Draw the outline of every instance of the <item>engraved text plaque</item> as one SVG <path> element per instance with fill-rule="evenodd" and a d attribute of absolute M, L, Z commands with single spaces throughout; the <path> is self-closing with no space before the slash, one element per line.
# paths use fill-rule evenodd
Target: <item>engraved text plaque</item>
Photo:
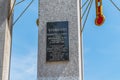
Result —
<path fill-rule="evenodd" d="M 47 27 L 46 42 L 47 42 L 46 45 L 46 60 L 49 61 L 68 61 L 69 59 L 69 44 L 68 29 L 68 21 L 64 21 L 60 22 L 49 22 L 47 23 Z"/>

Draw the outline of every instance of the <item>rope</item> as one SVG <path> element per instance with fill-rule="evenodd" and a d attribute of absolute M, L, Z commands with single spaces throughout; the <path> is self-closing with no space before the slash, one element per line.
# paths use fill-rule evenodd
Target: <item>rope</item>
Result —
<path fill-rule="evenodd" d="M 87 7 L 83 13 L 83 14 L 81 18 L 82 19 L 87 11 L 90 5 L 91 1 L 92 0 L 90 0 L 87 6 Z"/>
<path fill-rule="evenodd" d="M 17 5 L 25 1 L 26 0 L 22 0 L 17 3 L 14 5 Z"/>
<path fill-rule="evenodd" d="M 81 31 L 82 33 L 85 27 L 86 21 L 87 23 L 88 16 L 90 12 L 90 10 L 92 6 L 93 0 L 91 0 L 90 6 L 88 10 L 86 18 L 84 24 L 83 22 L 83 27 Z"/>
<path fill-rule="evenodd" d="M 88 0 L 82 5 L 81 9 L 86 5 L 89 0 Z"/>
<path fill-rule="evenodd" d="M 81 57 L 80 58 L 81 58 L 81 72 L 82 74 L 81 74 L 81 80 L 84 80 L 84 65 L 83 64 L 85 63 L 83 62 L 83 42 L 82 42 L 82 32 L 83 32 L 85 26 L 85 23 L 86 23 L 88 17 L 88 14 L 89 14 L 93 1 L 93 0 L 90 0 L 90 2 L 88 3 L 88 5 L 87 5 L 90 8 L 88 10 L 87 16 L 82 29 L 82 9 L 84 5 L 86 4 L 87 2 L 81 7 L 81 2 L 82 2 L 82 0 L 79 0 L 80 1 L 80 49 L 81 49 Z M 90 5 L 90 7 L 88 5 Z M 86 13 L 85 11 L 84 13 Z M 87 9 L 87 8 L 86 8 Z M 87 10 L 86 11 L 87 11 Z"/>
<path fill-rule="evenodd" d="M 119 12 L 120 10 L 120 8 L 111 0 L 110 1 Z"/>
<path fill-rule="evenodd" d="M 13 27 L 16 23 L 22 16 L 31 5 L 32 4 L 34 0 L 32 0 L 28 5 L 23 11 L 20 15 L 21 16 L 17 16 L 19 17 L 14 21 L 13 25 Z"/>

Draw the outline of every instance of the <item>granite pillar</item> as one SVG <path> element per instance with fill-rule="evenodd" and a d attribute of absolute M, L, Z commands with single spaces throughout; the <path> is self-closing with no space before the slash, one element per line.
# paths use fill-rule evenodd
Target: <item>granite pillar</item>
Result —
<path fill-rule="evenodd" d="M 38 61 L 37 80 L 83 80 L 82 69 L 82 55 L 81 51 L 80 30 L 80 6 L 79 6 L 80 1 L 78 0 L 39 0 L 39 30 L 38 55 Z M 59 25 L 59 24 L 53 28 L 52 26 L 53 32 L 54 34 L 49 34 L 48 30 L 49 26 L 50 28 L 49 23 L 64 23 L 62 22 L 67 22 L 67 28 L 68 27 L 67 31 L 68 36 L 66 40 L 64 36 L 63 40 L 63 44 L 66 45 L 66 41 L 68 43 L 68 47 L 67 47 L 69 51 L 64 51 L 65 48 L 61 48 L 61 50 L 62 52 L 59 51 L 60 41 L 58 38 L 57 39 L 53 39 L 53 37 L 60 37 L 58 34 L 60 32 L 55 33 L 55 28 L 59 29 L 58 32 L 62 27 L 63 27 L 64 30 L 66 26 L 64 26 Z M 58 40 L 59 41 L 53 44 L 49 46 L 51 46 L 54 51 L 51 50 L 51 52 L 47 50 L 50 50 L 50 48 L 48 49 L 49 44 L 50 44 L 49 39 L 50 37 L 47 36 L 52 35 L 52 41 Z M 59 56 L 55 57 L 56 54 L 62 56 L 62 54 L 66 55 L 67 52 L 67 58 L 59 58 Z M 53 53 L 54 57 L 50 55 L 49 54 L 49 53 Z M 52 59 L 47 59 L 47 57 L 49 57 Z M 61 31 L 60 36 L 62 33 Z M 59 28 L 56 27 L 60 26 L 59 27 Z M 61 53 L 64 52 L 66 53 Z M 58 46 L 57 44 L 58 42 Z M 56 48 L 57 47 L 59 48 Z"/>

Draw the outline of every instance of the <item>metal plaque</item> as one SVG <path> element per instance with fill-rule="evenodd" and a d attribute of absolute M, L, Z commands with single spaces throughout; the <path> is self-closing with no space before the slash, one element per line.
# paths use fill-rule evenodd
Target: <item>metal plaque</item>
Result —
<path fill-rule="evenodd" d="M 46 37 L 47 35 L 46 42 L 47 42 L 46 45 L 47 43 L 46 48 L 46 60 L 49 61 L 68 61 L 69 59 L 69 44 L 68 29 L 68 21 L 64 21 L 60 22 L 48 22 L 47 25 L 47 32 Z"/>

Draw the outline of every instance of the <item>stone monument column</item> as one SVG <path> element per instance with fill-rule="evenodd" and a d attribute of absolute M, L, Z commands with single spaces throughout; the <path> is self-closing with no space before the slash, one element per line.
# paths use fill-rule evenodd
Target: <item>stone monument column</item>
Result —
<path fill-rule="evenodd" d="M 11 29 L 12 31 L 11 25 L 11 21 L 13 21 L 9 19 L 11 18 L 8 19 L 8 15 L 10 10 L 10 3 L 11 5 L 10 0 L 0 0 L 0 80 L 9 80 L 9 73 L 10 71 L 9 70 L 10 66 L 9 68 L 10 64 L 10 59 L 11 45 Z"/>
<path fill-rule="evenodd" d="M 83 80 L 82 59 L 81 47 L 80 34 L 81 36 L 80 29 L 80 1 L 78 0 L 39 0 L 39 36 L 38 55 L 38 65 L 37 76 L 37 80 Z"/>

